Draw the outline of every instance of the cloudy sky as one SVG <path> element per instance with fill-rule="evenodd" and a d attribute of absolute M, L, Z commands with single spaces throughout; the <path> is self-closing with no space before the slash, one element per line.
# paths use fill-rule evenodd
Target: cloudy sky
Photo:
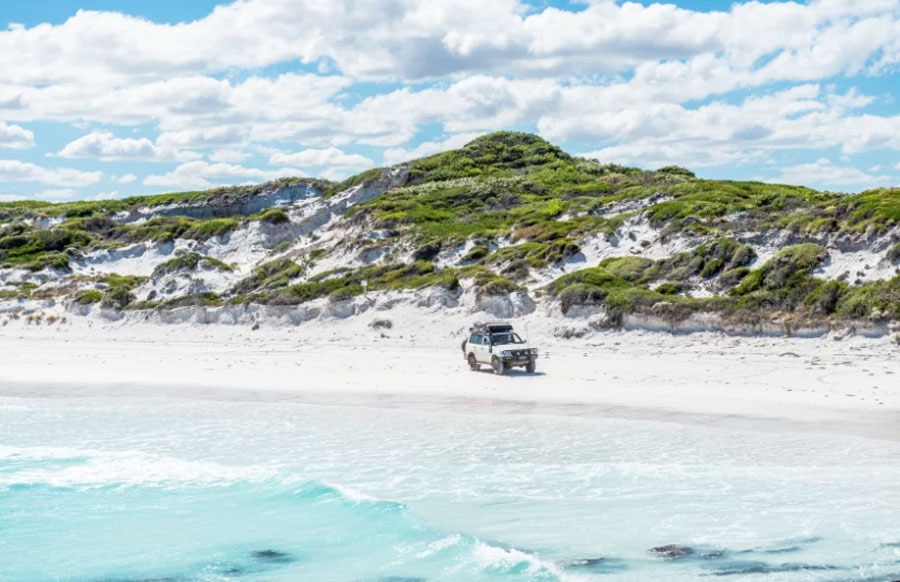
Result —
<path fill-rule="evenodd" d="M 844 191 L 900 183 L 900 0 L 832 0 L 731 3 L 697 0 L 663 4 L 608 1 L 486 0 L 245 0 L 230 3 L 208 0 L 36 0 L 4 3 L 0 36 L 0 201 L 21 198 L 57 200 L 125 196 L 262 181 L 290 174 L 338 179 L 360 171 L 456 147 L 482 133 L 502 129 L 533 131 L 571 152 L 611 162 L 654 168 L 675 162 L 711 178 L 762 179 Z"/>

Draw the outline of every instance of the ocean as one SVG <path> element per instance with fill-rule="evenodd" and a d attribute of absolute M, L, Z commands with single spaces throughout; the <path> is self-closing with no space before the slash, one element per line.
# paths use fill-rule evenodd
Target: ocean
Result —
<path fill-rule="evenodd" d="M 374 582 L 576 580 L 632 581 L 705 579 L 787 581 L 887 581 L 900 579 L 900 443 L 839 435 L 741 430 L 650 421 L 568 416 L 484 406 L 412 407 L 381 403 L 306 404 L 301 402 L 137 397 L 17 398 L 0 398 L 0 582 L 166 582 L 261 581 Z"/>

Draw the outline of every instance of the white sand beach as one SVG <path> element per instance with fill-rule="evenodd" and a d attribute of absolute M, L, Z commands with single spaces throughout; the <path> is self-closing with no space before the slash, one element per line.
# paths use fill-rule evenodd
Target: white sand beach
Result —
<path fill-rule="evenodd" d="M 392 312 L 392 330 L 373 330 L 364 317 L 254 330 L 246 326 L 103 323 L 82 317 L 51 326 L 12 322 L 0 333 L 0 389 L 5 396 L 144 394 L 222 399 L 289 399 L 326 403 L 366 402 L 386 406 L 467 406 L 472 410 L 533 412 L 720 424 L 730 427 L 760 426 L 777 430 L 837 432 L 900 440 L 900 397 L 898 348 L 889 338 L 827 337 L 813 339 L 727 336 L 713 333 L 677 335 L 660 332 L 600 332 L 582 339 L 555 339 L 541 320 L 529 320 L 530 341 L 541 349 L 536 375 L 518 370 L 502 376 L 470 371 L 461 357 L 460 341 L 469 322 L 405 312 L 406 318 Z"/>

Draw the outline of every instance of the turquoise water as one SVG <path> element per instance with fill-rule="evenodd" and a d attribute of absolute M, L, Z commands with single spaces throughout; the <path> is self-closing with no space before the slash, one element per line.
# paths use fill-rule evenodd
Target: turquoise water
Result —
<path fill-rule="evenodd" d="M 5 582 L 86 581 L 380 581 L 659 580 L 884 581 L 900 579 L 900 443 L 813 434 L 780 434 L 641 421 L 461 410 L 457 412 L 364 406 L 133 398 L 0 398 L 0 580 Z M 679 559 L 663 559 L 646 550 L 664 544 L 691 546 L 695 554 Z"/>

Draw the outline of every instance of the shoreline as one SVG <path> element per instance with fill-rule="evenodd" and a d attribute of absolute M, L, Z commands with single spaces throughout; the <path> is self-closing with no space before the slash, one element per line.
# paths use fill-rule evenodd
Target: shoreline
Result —
<path fill-rule="evenodd" d="M 601 332 L 584 339 L 561 340 L 541 335 L 538 372 L 532 376 L 517 370 L 505 377 L 469 372 L 459 352 L 457 322 L 437 321 L 405 330 L 375 331 L 353 318 L 339 324 L 256 330 L 218 326 L 103 326 L 77 322 L 64 327 L 4 329 L 0 339 L 0 353 L 8 354 L 0 371 L 0 395 L 18 397 L 134 396 L 295 401 L 316 404 L 383 406 L 515 414 L 536 413 L 659 421 L 729 428 L 758 428 L 775 431 L 840 433 L 900 441 L 900 390 L 895 379 L 900 370 L 896 348 L 889 341 L 857 337 L 838 342 L 819 338 L 737 338 L 720 334 L 675 335 L 662 332 Z"/>

